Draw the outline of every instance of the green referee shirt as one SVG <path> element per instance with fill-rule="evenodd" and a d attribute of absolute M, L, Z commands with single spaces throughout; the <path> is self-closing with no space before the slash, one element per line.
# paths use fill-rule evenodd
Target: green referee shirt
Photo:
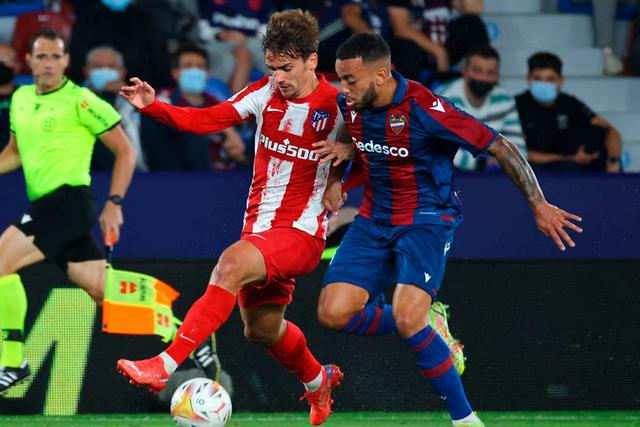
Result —
<path fill-rule="evenodd" d="M 32 202 L 66 184 L 71 186 L 90 185 L 90 165 L 95 139 L 118 124 L 121 118 L 115 109 L 88 89 L 79 86 L 66 78 L 61 87 L 54 91 L 43 94 L 36 94 L 36 85 L 27 85 L 19 87 L 12 97 L 10 111 L 10 131 L 15 135 L 25 177 L 28 196 Z"/>

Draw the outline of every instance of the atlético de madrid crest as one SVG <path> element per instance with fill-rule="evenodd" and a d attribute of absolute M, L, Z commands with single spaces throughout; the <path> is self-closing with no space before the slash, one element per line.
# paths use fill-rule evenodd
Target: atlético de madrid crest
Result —
<path fill-rule="evenodd" d="M 320 110 L 314 110 L 311 117 L 311 124 L 315 131 L 319 132 L 325 129 L 328 123 L 330 117 L 330 113 Z"/>
<path fill-rule="evenodd" d="M 389 125 L 392 131 L 397 135 L 401 133 L 404 128 L 406 123 L 406 119 L 404 115 L 402 114 L 391 114 L 389 117 Z"/>

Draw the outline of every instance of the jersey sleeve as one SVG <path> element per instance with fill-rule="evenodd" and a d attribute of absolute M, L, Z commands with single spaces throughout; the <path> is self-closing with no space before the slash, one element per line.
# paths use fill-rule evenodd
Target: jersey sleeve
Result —
<path fill-rule="evenodd" d="M 498 132 L 474 118 L 470 115 L 454 106 L 448 99 L 431 94 L 433 99 L 426 99 L 416 102 L 416 113 L 424 128 L 426 133 L 431 137 L 456 144 L 470 153 L 475 157 L 485 151 L 497 137 Z"/>
<path fill-rule="evenodd" d="M 248 86 L 221 104 L 205 108 L 181 107 L 173 106 L 160 101 L 156 98 L 152 104 L 139 111 L 165 124 L 181 131 L 199 134 L 205 134 L 220 131 L 236 125 L 244 121 L 261 114 L 263 108 L 273 91 L 269 77 L 265 76 L 264 78 Z"/>
<path fill-rule="evenodd" d="M 19 86 L 14 92 L 11 97 L 9 112 L 9 129 L 11 133 L 16 134 L 17 128 L 17 123 L 16 110 L 26 102 L 27 95 L 26 94 L 28 90 L 28 84 L 23 86 Z"/>
<path fill-rule="evenodd" d="M 233 126 L 239 123 L 243 120 L 228 101 L 217 105 L 205 108 L 183 107 L 174 106 L 160 101 L 156 98 L 152 104 L 140 110 L 144 114 L 157 120 L 162 123 L 177 129 L 183 132 L 189 132 L 197 134 L 205 134 L 220 131 Z"/>
<path fill-rule="evenodd" d="M 16 108 L 18 104 L 18 99 L 19 95 L 18 94 L 20 90 L 20 88 L 13 93 L 11 100 L 9 112 L 9 129 L 11 133 L 15 135 L 16 133 L 15 129 L 15 125 L 14 108 Z"/>
<path fill-rule="evenodd" d="M 121 120 L 121 116 L 111 104 L 100 98 L 88 89 L 83 88 L 80 95 L 77 99 L 77 107 L 78 117 L 81 123 L 94 135 L 98 136 L 108 131 L 118 124 Z"/>
<path fill-rule="evenodd" d="M 233 107 L 241 118 L 245 120 L 251 117 L 255 117 L 261 114 L 267 102 L 273 96 L 274 87 L 269 76 L 267 75 L 243 89 L 227 100 Z"/>

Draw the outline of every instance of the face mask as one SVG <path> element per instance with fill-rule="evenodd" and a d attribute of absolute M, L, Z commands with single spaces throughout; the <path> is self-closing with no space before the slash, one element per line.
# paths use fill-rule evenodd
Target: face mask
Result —
<path fill-rule="evenodd" d="M 205 91 L 207 83 L 207 73 L 203 70 L 199 68 L 190 68 L 181 70 L 179 78 L 179 86 L 181 91 L 192 94 L 199 94 Z"/>
<path fill-rule="evenodd" d="M 472 79 L 468 79 L 468 86 L 470 91 L 475 97 L 480 98 L 485 98 L 491 91 L 495 86 L 498 82 L 489 82 Z"/>
<path fill-rule="evenodd" d="M 539 81 L 532 81 L 530 86 L 530 90 L 531 94 L 535 100 L 541 103 L 546 104 L 553 102 L 557 98 L 558 94 L 558 90 L 555 83 Z"/>
<path fill-rule="evenodd" d="M 105 67 L 103 68 L 97 68 L 90 71 L 89 77 L 89 81 L 91 85 L 95 89 L 100 92 L 104 90 L 107 84 L 118 80 L 119 76 L 118 71 L 114 69 Z"/>
<path fill-rule="evenodd" d="M 128 7 L 131 2 L 131 0 L 101 0 L 103 5 L 108 8 L 112 11 L 115 12 L 119 12 L 123 11 Z"/>
<path fill-rule="evenodd" d="M 4 85 L 12 82 L 13 80 L 14 74 L 13 69 L 7 66 L 3 63 L 0 63 L 0 85 Z"/>

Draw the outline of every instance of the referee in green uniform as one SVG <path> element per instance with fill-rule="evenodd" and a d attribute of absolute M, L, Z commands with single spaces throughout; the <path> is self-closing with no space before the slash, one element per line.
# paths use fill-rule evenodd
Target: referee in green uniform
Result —
<path fill-rule="evenodd" d="M 90 234 L 97 217 L 96 201 L 90 192 L 90 165 L 95 139 L 99 138 L 116 156 L 109 197 L 99 217 L 103 235 L 114 243 L 118 241 L 123 218 L 121 205 L 135 168 L 135 154 L 120 124 L 120 116 L 111 106 L 87 89 L 78 86 L 63 75 L 70 60 L 64 41 L 56 32 L 45 29 L 35 34 L 26 58 L 32 70 L 35 84 L 22 86 L 13 94 L 10 110 L 10 134 L 8 144 L 0 154 L 0 174 L 15 170 L 22 166 L 26 182 L 28 197 L 32 204 L 29 209 L 15 224 L 8 227 L 0 237 L 0 321 L 4 342 L 0 360 L 0 394 L 23 380 L 31 374 L 23 350 L 23 335 L 27 301 L 25 291 L 17 271 L 24 267 L 46 259 L 58 263 L 67 274 L 70 280 L 82 288 L 98 303 L 103 299 L 106 262 L 102 246 Z"/>

